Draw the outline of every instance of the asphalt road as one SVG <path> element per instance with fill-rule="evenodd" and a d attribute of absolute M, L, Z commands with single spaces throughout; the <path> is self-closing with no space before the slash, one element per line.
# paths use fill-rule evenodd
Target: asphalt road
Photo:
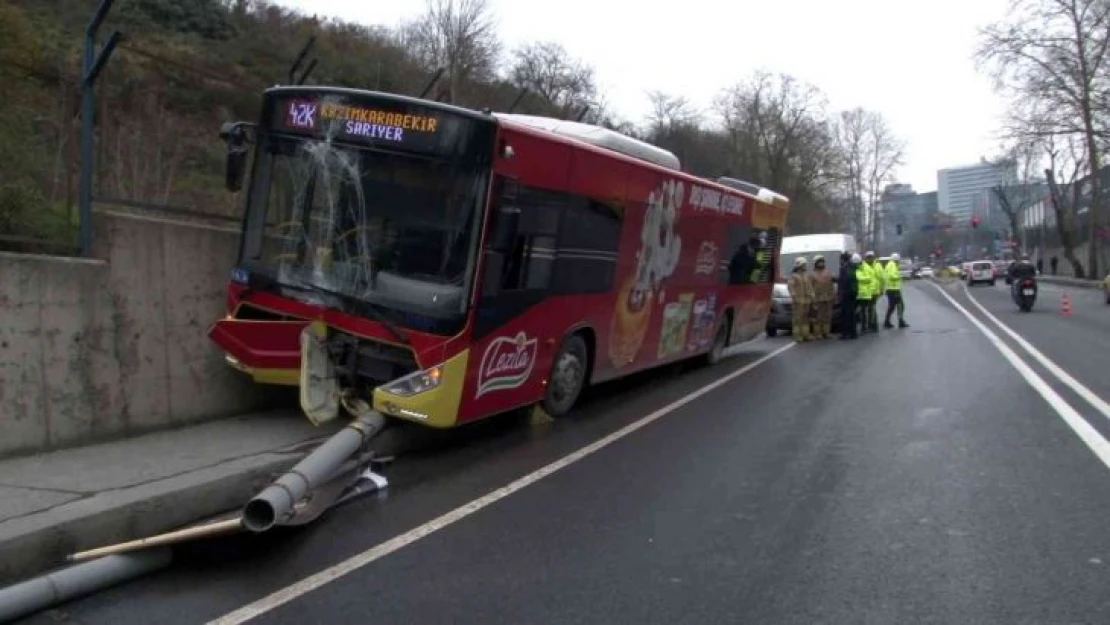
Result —
<path fill-rule="evenodd" d="M 194 546 L 173 569 L 37 616 L 31 623 L 200 624 L 256 602 L 259 623 L 981 623 L 1110 623 L 1110 471 L 1063 417 L 1065 407 L 1047 402 L 970 320 L 931 285 L 914 282 L 906 292 L 910 328 L 844 341 L 797 345 L 659 417 L 659 410 L 788 343 L 788 339 L 762 340 L 718 367 L 657 373 L 597 389 L 575 417 L 544 427 L 506 418 L 440 440 L 434 451 L 401 458 L 392 468 L 389 498 L 354 502 L 304 529 L 253 540 L 229 539 Z M 429 532 L 411 530 L 653 414 L 656 420 L 497 500 Z M 1057 320 L 1044 299 L 1031 316 L 1062 323 L 1039 338 L 1085 344 L 1083 322 Z M 1097 432 L 1087 440 L 1110 435 L 1105 419 L 1074 394 L 1064 397 Z M 360 553 L 366 565 L 309 577 Z M 989 327 L 957 284 L 946 291 Z M 1039 364 L 1026 375 L 1046 376 L 1046 389 L 1060 387 Z M 1072 368 L 1099 361 L 1075 356 L 1059 364 Z M 369 550 L 399 536 L 398 548 Z M 285 603 L 263 598 L 286 588 Z"/>
<path fill-rule="evenodd" d="M 1009 287 L 1000 280 L 995 287 L 979 286 L 969 288 L 968 292 L 985 308 L 1001 322 L 1020 335 L 1039 351 L 1105 400 L 1110 400 L 1110 305 L 1106 304 L 1104 291 L 1066 287 L 1040 282 L 1037 302 L 1030 313 L 1021 313 L 1010 299 Z M 1069 300 L 1070 315 L 1065 315 L 1063 306 L 1065 294 Z"/>

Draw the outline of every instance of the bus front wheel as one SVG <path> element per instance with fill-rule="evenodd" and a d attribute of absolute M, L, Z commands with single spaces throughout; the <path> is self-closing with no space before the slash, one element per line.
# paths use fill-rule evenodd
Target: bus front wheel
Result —
<path fill-rule="evenodd" d="M 552 417 L 559 417 L 565 415 L 572 409 L 585 385 L 586 374 L 588 363 L 588 351 L 586 343 L 580 334 L 573 334 L 565 339 L 561 348 L 554 360 L 542 404 L 545 411 Z"/>

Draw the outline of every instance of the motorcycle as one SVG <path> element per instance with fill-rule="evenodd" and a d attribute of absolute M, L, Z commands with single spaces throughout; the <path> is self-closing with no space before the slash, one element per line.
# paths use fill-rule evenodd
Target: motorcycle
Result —
<path fill-rule="evenodd" d="M 1037 293 L 1037 285 L 1035 279 L 1031 278 L 1014 279 L 1011 286 L 1011 294 L 1015 303 L 1022 312 L 1030 312 L 1034 304 Z"/>

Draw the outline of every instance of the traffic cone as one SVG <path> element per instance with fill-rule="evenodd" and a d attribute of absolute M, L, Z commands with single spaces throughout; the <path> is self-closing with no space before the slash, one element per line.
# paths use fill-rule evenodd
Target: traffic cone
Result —
<path fill-rule="evenodd" d="M 1071 312 L 1070 299 L 1066 292 L 1062 294 L 1061 313 L 1064 316 L 1071 316 Z"/>

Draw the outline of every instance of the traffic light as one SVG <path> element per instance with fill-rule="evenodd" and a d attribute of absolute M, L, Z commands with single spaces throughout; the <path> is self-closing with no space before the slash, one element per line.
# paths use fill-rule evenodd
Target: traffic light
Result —
<path fill-rule="evenodd" d="M 896 227 L 896 231 L 898 236 L 902 236 L 903 232 L 903 228 L 902 224 L 897 224 Z"/>
<path fill-rule="evenodd" d="M 972 217 L 971 222 L 972 227 L 977 229 L 979 225 L 980 221 L 978 216 L 977 215 Z"/>

